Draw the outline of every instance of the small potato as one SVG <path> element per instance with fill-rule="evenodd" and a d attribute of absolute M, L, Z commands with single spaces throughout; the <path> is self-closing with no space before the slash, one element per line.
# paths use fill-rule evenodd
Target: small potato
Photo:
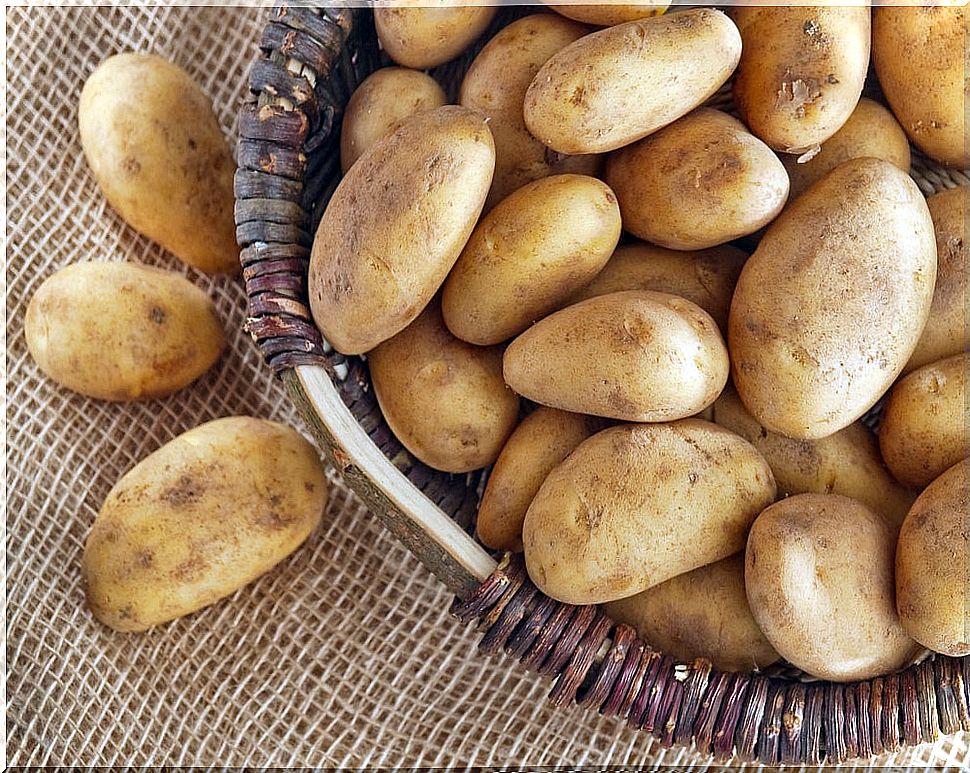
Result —
<path fill-rule="evenodd" d="M 448 103 L 443 90 L 432 77 L 423 72 L 397 67 L 387 67 L 379 69 L 363 81 L 354 92 L 347 105 L 342 124 L 340 143 L 342 173 L 346 173 L 363 152 L 396 129 L 405 118 L 425 110 L 440 107 Z"/>
<path fill-rule="evenodd" d="M 628 421 L 667 421 L 694 415 L 713 402 L 726 383 L 729 366 L 727 352 L 714 320 L 697 305 L 676 296 L 649 291 L 628 291 L 601 296 L 577 303 L 543 319 L 512 342 L 504 354 L 504 379 L 516 392 L 540 404 L 575 412 Z"/>
<path fill-rule="evenodd" d="M 907 664 L 920 649 L 902 628 L 895 609 L 894 558 L 896 529 L 856 500 L 833 494 L 800 494 L 783 500 L 767 508 L 752 525 L 746 548 L 745 585 L 751 610 L 762 632 L 784 659 L 813 676 L 840 682 L 862 680 L 894 672 Z"/>
<path fill-rule="evenodd" d="M 954 657 L 970 655 L 970 588 L 967 581 L 968 557 L 970 553 L 970 531 L 967 527 L 970 510 L 970 460 L 965 459 L 948 470 L 927 487 L 917 500 L 902 526 L 896 552 L 896 602 L 901 621 L 908 634 L 929 649 Z"/>
<path fill-rule="evenodd" d="M 504 383 L 501 370 L 502 352 L 498 347 L 477 347 L 454 338 L 443 324 L 439 303 L 435 299 L 410 326 L 373 350 L 368 357 L 373 386 L 383 415 L 394 434 L 413 455 L 429 466 L 447 472 L 466 472 L 484 467 L 494 462 L 516 424 L 519 411 L 519 399 Z"/>
<path fill-rule="evenodd" d="M 155 241 L 195 268 L 212 273 L 231 273 L 239 270 L 239 251 L 235 233 L 233 179 L 236 166 L 208 99 L 187 73 L 178 66 L 155 55 L 126 53 L 107 58 L 88 78 L 81 93 L 78 114 L 81 143 L 89 165 L 109 204 L 136 230 Z"/>
<path fill-rule="evenodd" d="M 772 221 L 783 208 L 788 197 L 789 183 L 785 168 L 771 149 L 747 131 L 743 124 L 728 114 L 708 108 L 700 108 L 640 141 L 609 155 L 605 179 L 617 195 L 625 229 L 645 240 L 671 249 L 692 250 L 709 248 L 755 232 Z"/>
<path fill-rule="evenodd" d="M 317 451 L 293 429 L 273 422 L 247 417 L 231 417 L 208 422 L 175 438 L 133 467 L 110 491 L 94 523 L 86 544 L 81 566 L 89 605 L 97 620 L 119 631 L 139 631 L 184 616 L 227 596 L 272 568 L 302 544 L 320 521 L 328 496 L 328 484 Z"/>
<path fill-rule="evenodd" d="M 970 353 L 964 353 L 925 366 L 909 374 L 894 385 L 885 404 L 879 432 L 879 442 L 883 457 L 895 478 L 905 485 L 916 488 L 923 488 L 958 461 L 970 455 L 966 393 L 967 374 L 970 369 Z"/>
<path fill-rule="evenodd" d="M 675 577 L 634 596 L 605 604 L 605 610 L 613 620 L 633 626 L 645 641 L 665 654 L 685 663 L 699 657 L 707 658 L 718 670 L 746 672 L 766 667 L 779 660 L 779 655 L 765 638 L 754 620 L 745 594 L 744 577 L 744 552 Z"/>
<path fill-rule="evenodd" d="M 548 475 L 528 510 L 522 531 L 528 575 L 545 594 L 572 605 L 599 603 L 626 598 L 679 575 L 737 553 L 744 547 L 746 532 L 758 513 L 775 499 L 776 488 L 769 467 L 753 447 L 734 434 L 702 420 L 688 419 L 668 424 L 628 425 L 607 429 L 584 441 Z"/>
<path fill-rule="evenodd" d="M 600 271 L 610 257 L 621 235 L 621 219 L 615 195 L 606 184 L 589 176 L 559 175 L 536 180 L 510 195 L 479 222 L 443 287 L 442 308 L 446 324 L 454 335 L 474 344 L 489 345 L 506 341 L 556 309 Z"/>
<path fill-rule="evenodd" d="M 451 60 L 459 55 L 484 33 L 496 14 L 497 7 L 445 5 L 441 7 L 375 7 L 374 12 L 375 26 L 381 46 L 398 65 L 420 70 L 430 68 Z"/>
<path fill-rule="evenodd" d="M 589 24 L 601 26 L 610 26 L 660 15 L 668 8 L 669 3 L 662 0 L 654 2 L 635 4 L 549 4 L 549 7 L 566 17 Z"/>
<path fill-rule="evenodd" d="M 55 273 L 40 286 L 28 305 L 25 321 L 25 335 L 29 352 L 43 372 L 62 386 L 88 396 L 113 401 L 157 398 L 174 393 L 197 379 L 215 363 L 226 346 L 225 333 L 210 298 L 181 275 L 135 264 L 90 262 L 71 265 Z"/>

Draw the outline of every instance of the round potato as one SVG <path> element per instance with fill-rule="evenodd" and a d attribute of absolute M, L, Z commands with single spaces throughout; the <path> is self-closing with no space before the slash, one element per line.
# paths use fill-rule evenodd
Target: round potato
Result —
<path fill-rule="evenodd" d="M 227 344 L 224 331 L 210 298 L 181 275 L 141 265 L 91 262 L 71 265 L 50 276 L 30 299 L 25 318 L 25 338 L 32 357 L 44 373 L 62 386 L 88 396 L 113 401 L 157 398 L 171 394 L 196 380 L 216 362 Z"/>
<path fill-rule="evenodd" d="M 640 141 L 611 154 L 608 159 L 605 179 L 616 194 L 622 215 L 624 228 L 640 238 L 670 249 L 693 250 L 709 248 L 755 232 L 772 221 L 783 208 L 788 197 L 789 183 L 785 168 L 771 149 L 747 131 L 741 122 L 723 112 L 707 108 L 700 108 Z"/>
<path fill-rule="evenodd" d="M 746 548 L 745 583 L 750 607 L 761 630 L 781 656 L 810 675 L 839 682 L 862 680 L 894 672 L 908 663 L 920 649 L 902 628 L 895 607 L 894 574 L 895 527 L 857 501 L 836 494 L 800 494 L 783 500 L 767 508 L 752 525 Z"/>
<path fill-rule="evenodd" d="M 482 345 L 496 344 L 511 338 L 556 309 L 600 271 L 610 257 L 621 235 L 621 220 L 616 198 L 607 185 L 591 176 L 559 175 L 536 180 L 510 195 L 480 221 L 446 281 L 442 298 L 443 317 L 451 332 L 463 340 Z"/>
<path fill-rule="evenodd" d="M 602 153 L 620 148 L 652 133 L 694 109 L 716 92 L 732 73 L 741 55 L 741 40 L 735 25 L 721 12 L 704 7 L 626 23 L 590 34 L 559 51 L 542 66 L 525 95 L 525 123 L 536 138 L 562 154 Z"/>
<path fill-rule="evenodd" d="M 613 26 L 619 24 L 657 16 L 663 14 L 670 4 L 661 0 L 657 2 L 652 2 L 636 4 L 549 4 L 550 8 L 568 18 L 589 24 L 601 26 Z"/>
<path fill-rule="evenodd" d="M 546 594 L 565 603 L 592 604 L 626 598 L 683 573 L 727 557 L 743 549 L 748 528 L 760 511 L 775 499 L 776 488 L 768 465 L 748 443 L 726 430 L 697 418 L 672 423 L 648 425 L 628 425 L 607 429 L 583 442 L 547 476 L 528 510 L 523 527 L 525 559 L 531 580 Z"/>
<path fill-rule="evenodd" d="M 107 58 L 88 78 L 81 93 L 78 114 L 80 137 L 85 157 L 109 204 L 136 230 L 165 247 L 189 265 L 209 273 L 229 273 L 239 271 L 239 251 L 235 233 L 233 179 L 236 165 L 208 100 L 184 69 L 155 55 L 125 53 Z"/>
<path fill-rule="evenodd" d="M 513 341 L 504 354 L 504 379 L 516 392 L 540 404 L 575 412 L 628 421 L 667 421 L 694 415 L 713 402 L 726 383 L 729 367 L 727 351 L 713 318 L 696 305 L 677 296 L 649 291 L 627 291 L 593 298 L 568 307 L 542 320 Z"/>
<path fill-rule="evenodd" d="M 466 472 L 484 467 L 494 462 L 517 421 L 520 401 L 502 380 L 502 350 L 497 347 L 486 348 L 470 345 L 452 336 L 442 321 L 439 303 L 435 299 L 410 326 L 373 350 L 368 357 L 372 383 L 383 415 L 394 434 L 412 454 L 430 467 L 447 472 Z"/>
<path fill-rule="evenodd" d="M 339 184 L 321 220 L 314 239 L 309 268 L 309 298 L 313 318 L 322 333 L 337 351 L 347 354 L 362 354 L 404 329 L 432 299 L 456 261 L 476 223 L 489 188 L 494 167 L 494 145 L 484 117 L 466 107 L 446 106 L 413 115 L 362 155 Z"/>
<path fill-rule="evenodd" d="M 474 6 L 444 5 L 439 7 L 402 6 L 398 7 L 379 6 L 374 9 L 375 26 L 381 46 L 395 62 L 403 66 L 419 70 L 434 67 L 455 58 L 483 34 L 495 16 L 497 8 L 488 6 Z"/>
<path fill-rule="evenodd" d="M 929 313 L 936 276 L 936 246 L 926 201 L 910 177 L 886 161 L 864 158 L 843 163 L 788 206 L 766 232 L 754 254 L 747 260 L 737 284 L 729 316 L 728 335 L 734 383 L 745 405 L 765 428 L 793 438 L 814 439 L 833 434 L 862 416 L 890 386 L 911 355 Z"/>
<path fill-rule="evenodd" d="M 81 565 L 88 603 L 96 618 L 119 631 L 140 631 L 190 613 L 227 596 L 275 566 L 304 542 L 320 521 L 329 493 L 323 466 L 315 449 L 294 430 L 276 423 L 248 417 L 231 417 L 208 422 L 175 438 L 136 465 L 110 491 L 88 536 Z"/>

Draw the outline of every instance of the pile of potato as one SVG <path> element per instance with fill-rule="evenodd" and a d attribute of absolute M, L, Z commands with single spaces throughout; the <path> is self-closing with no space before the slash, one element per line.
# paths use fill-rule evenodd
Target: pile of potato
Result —
<path fill-rule="evenodd" d="M 603 603 L 616 620 L 632 623 L 649 642 L 680 658 L 706 656 L 723 669 L 763 668 L 781 657 L 814 676 L 846 681 L 892 672 L 928 648 L 951 655 L 970 654 L 968 591 L 970 464 L 967 460 L 966 188 L 924 197 L 909 175 L 910 141 L 941 164 L 967 166 L 963 124 L 966 11 L 958 7 L 692 9 L 664 14 L 661 6 L 561 6 L 521 18 L 499 31 L 471 62 L 454 106 L 424 69 L 450 60 L 478 39 L 495 14 L 492 8 L 377 8 L 380 43 L 396 64 L 364 80 L 342 119 L 344 177 L 324 213 L 313 244 L 308 287 L 314 319 L 329 342 L 342 354 L 366 355 L 376 395 L 390 428 L 414 456 L 442 472 L 461 473 L 493 465 L 478 514 L 477 535 L 491 548 L 524 552 L 530 577 L 546 594 L 568 603 Z M 740 120 L 703 104 L 731 78 Z M 870 50 L 889 108 L 861 96 L 870 61 Z M 879 438 L 859 420 L 888 394 Z"/>

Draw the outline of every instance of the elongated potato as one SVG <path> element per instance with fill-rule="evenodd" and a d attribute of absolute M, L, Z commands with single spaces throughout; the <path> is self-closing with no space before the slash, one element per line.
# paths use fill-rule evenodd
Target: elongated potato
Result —
<path fill-rule="evenodd" d="M 549 4 L 549 7 L 566 17 L 589 24 L 601 26 L 610 26 L 660 15 L 668 8 L 669 3 L 658 0 L 658 2 L 652 2 L 636 4 Z"/>
<path fill-rule="evenodd" d="M 697 418 L 665 424 L 626 425 L 605 430 L 584 441 L 548 475 L 528 510 L 523 527 L 525 557 L 530 577 L 544 593 L 564 602 L 578 604 L 602 603 L 631 596 L 680 574 L 732 555 L 743 548 L 748 528 L 760 511 L 774 500 L 776 491 L 769 466 L 749 444 L 726 430 Z"/>
<path fill-rule="evenodd" d="M 433 67 L 455 58 L 483 34 L 494 17 L 498 8 L 487 6 L 444 5 L 440 7 L 401 6 L 395 7 L 375 7 L 374 12 L 375 26 L 382 47 L 395 62 L 403 66 L 419 70 Z"/>
<path fill-rule="evenodd" d="M 192 383 L 215 363 L 226 346 L 225 332 L 209 298 L 180 274 L 134 264 L 89 262 L 71 265 L 58 271 L 42 284 L 28 304 L 25 321 L 25 337 L 32 357 L 44 373 L 58 383 L 81 394 L 105 400 L 149 399 L 168 395 Z"/>

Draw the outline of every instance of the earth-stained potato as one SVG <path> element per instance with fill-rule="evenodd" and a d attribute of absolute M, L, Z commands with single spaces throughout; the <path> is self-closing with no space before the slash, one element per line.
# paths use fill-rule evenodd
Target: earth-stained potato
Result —
<path fill-rule="evenodd" d="M 517 337 L 507 348 L 504 358 L 505 381 L 518 393 L 538 403 L 570 411 L 626 421 L 668 421 L 694 415 L 713 402 L 726 383 L 729 367 L 727 351 L 713 318 L 686 298 L 649 291 L 627 291 L 591 298 L 550 315 Z"/>
<path fill-rule="evenodd" d="M 715 93 L 733 71 L 741 55 L 741 39 L 734 24 L 720 11 L 701 7 L 613 26 L 586 36 L 556 53 L 542 66 L 525 95 L 525 123 L 535 137 L 558 152 L 569 154 L 600 153 L 620 148 L 650 134 L 694 109 Z"/>
<path fill-rule="evenodd" d="M 970 460 L 965 459 L 945 472 L 926 488 L 914 504 L 902 527 L 896 551 L 896 603 L 901 622 L 907 633 L 923 645 L 935 651 L 954 657 L 970 655 L 970 586 L 967 581 L 967 569 L 970 552 Z"/>
<path fill-rule="evenodd" d="M 564 16 L 584 23 L 602 26 L 610 26 L 656 16 L 663 14 L 670 4 L 664 0 L 653 2 L 634 4 L 549 4 L 549 7 Z"/>
<path fill-rule="evenodd" d="M 798 494 L 768 507 L 752 525 L 746 547 L 745 582 L 750 608 L 761 630 L 781 656 L 797 667 L 818 678 L 844 682 L 866 679 L 887 674 L 905 666 L 921 649 L 904 631 L 895 609 L 894 560 L 896 528 L 857 501 L 837 494 Z"/>
<path fill-rule="evenodd" d="M 451 332 L 465 341 L 482 345 L 497 344 L 514 336 L 559 307 L 601 270 L 615 249 L 622 229 L 617 199 L 606 184 L 592 177 L 577 175 L 557 175 L 532 182 L 511 194 L 483 217 L 469 239 L 445 283 L 442 298 L 443 317 Z"/>
<path fill-rule="evenodd" d="M 88 78 L 81 93 L 78 115 L 81 144 L 90 167 L 109 204 L 136 230 L 165 247 L 186 263 L 210 273 L 236 272 L 239 266 L 234 217 L 233 177 L 236 167 L 225 138 L 205 94 L 183 69 L 159 57 L 150 54 L 122 53 L 104 60 Z"/>
<path fill-rule="evenodd" d="M 746 598 L 744 582 L 744 552 L 677 576 L 634 596 L 605 604 L 605 610 L 613 620 L 633 626 L 648 644 L 684 663 L 699 657 L 707 658 L 718 670 L 746 672 L 766 667 L 779 660 L 779 655 L 765 638 L 755 622 Z"/>
<path fill-rule="evenodd" d="M 794 438 L 813 439 L 833 434 L 862 416 L 890 386 L 912 354 L 928 315 L 936 277 L 936 246 L 926 201 L 910 177 L 886 161 L 864 157 L 840 165 L 787 207 L 767 230 L 754 254 L 746 262 L 736 287 L 729 317 L 728 338 L 734 383 L 746 407 L 768 429 Z"/>
<path fill-rule="evenodd" d="M 788 197 L 789 183 L 785 168 L 771 149 L 749 132 L 741 122 L 726 113 L 708 108 L 700 108 L 636 143 L 612 153 L 608 158 L 605 179 L 617 196 L 625 229 L 645 240 L 671 249 L 692 250 L 709 248 L 755 232 L 772 221 L 783 208 Z"/>
<path fill-rule="evenodd" d="M 312 315 L 321 332 L 337 351 L 347 354 L 364 353 L 404 329 L 432 299 L 458 257 L 476 223 L 489 188 L 494 167 L 494 145 L 484 118 L 473 110 L 457 106 L 446 106 L 410 116 L 396 130 L 366 151 L 339 184 L 321 220 L 314 239 L 309 270 L 309 296 Z"/>
<path fill-rule="evenodd" d="M 397 64 L 419 70 L 433 67 L 455 58 L 473 43 L 486 29 L 496 14 L 497 7 L 483 6 L 444 5 L 436 7 L 421 7 L 413 5 L 393 7 L 387 6 L 374 8 L 375 27 L 382 47 Z"/>
<path fill-rule="evenodd" d="M 368 356 L 371 379 L 383 415 L 394 434 L 412 454 L 430 467 L 447 472 L 466 472 L 484 467 L 495 461 L 518 419 L 519 399 L 502 380 L 502 350 L 498 347 L 477 347 L 456 338 L 445 328 L 437 298 L 405 329 L 373 350 Z"/>
<path fill-rule="evenodd" d="M 328 484 L 317 451 L 295 431 L 278 423 L 247 417 L 233 417 L 214 420 L 183 433 L 144 459 L 121 478 L 108 494 L 88 536 L 81 564 L 89 606 L 98 620 L 120 631 L 140 631 L 188 614 L 225 597 L 272 568 L 303 543 L 320 521 L 328 495 Z"/>
<path fill-rule="evenodd" d="M 107 400 L 151 399 L 168 395 L 192 383 L 215 363 L 226 346 L 225 333 L 212 303 L 206 294 L 179 274 L 145 266 L 123 263 L 89 262 L 69 265 L 48 278 L 33 296 L 26 311 L 25 336 L 30 354 L 43 372 L 59 384 L 84 395 Z"/>
<path fill-rule="evenodd" d="M 735 554 L 744 548 L 746 532 L 760 511 L 775 499 L 776 489 L 769 466 L 748 442 L 720 427 L 698 419 L 687 419 L 673 423 L 626 425 L 604 430 L 583 442 L 547 476 L 527 512 L 523 528 L 525 558 L 530 578 L 544 593 L 565 603 L 586 604 L 607 602 L 634 595 L 675 576 Z"/>

